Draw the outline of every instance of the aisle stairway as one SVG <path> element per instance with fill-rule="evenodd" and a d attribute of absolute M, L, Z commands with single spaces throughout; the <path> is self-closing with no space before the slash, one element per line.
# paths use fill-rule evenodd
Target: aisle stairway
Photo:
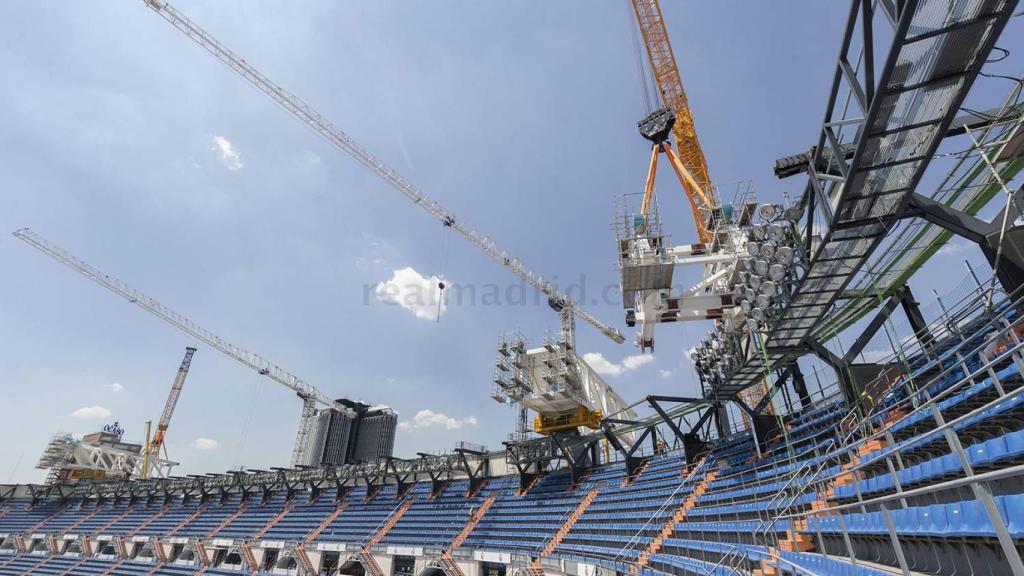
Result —
<path fill-rule="evenodd" d="M 208 506 L 208 502 L 203 502 L 196 510 L 194 513 L 184 519 L 166 534 L 164 538 L 169 538 L 175 535 L 179 531 L 204 513 Z"/>
<path fill-rule="evenodd" d="M 716 471 L 707 472 L 684 502 L 669 519 L 658 534 L 641 554 L 632 568 L 633 573 L 639 572 L 646 567 L 652 555 L 658 553 L 664 542 L 673 532 L 676 526 L 684 519 L 686 515 L 696 504 L 699 497 L 706 493 L 711 483 L 715 481 Z"/>
<path fill-rule="evenodd" d="M 252 535 L 251 540 L 258 540 L 263 537 L 266 533 L 276 525 L 294 509 L 295 505 L 295 500 L 293 499 L 288 501 L 282 510 L 265 524 L 257 531 Z"/>
<path fill-rule="evenodd" d="M 137 527 L 126 535 L 126 537 L 130 538 L 136 535 L 140 532 L 159 519 L 170 510 L 170 505 L 163 505 L 156 513 L 145 520 Z"/>
<path fill-rule="evenodd" d="M 333 512 L 332 512 L 321 521 L 320 524 L 303 538 L 304 543 L 309 543 L 313 541 L 342 514 L 348 506 L 348 502 L 341 502 L 338 505 Z"/>
<path fill-rule="evenodd" d="M 225 529 L 245 512 L 248 506 L 248 501 L 242 502 L 234 512 L 228 516 L 219 524 L 205 535 L 205 538 L 212 538 L 219 532 Z"/>
<path fill-rule="evenodd" d="M 562 541 L 596 497 L 598 493 L 598 489 L 591 489 L 568 517 L 558 532 L 554 535 L 541 552 L 541 556 L 549 556 Z"/>
<path fill-rule="evenodd" d="M 380 542 L 401 518 L 413 503 L 414 499 L 410 498 L 402 502 L 400 506 L 394 510 L 387 520 L 370 538 L 364 547 L 364 550 L 368 550 L 371 547 Z"/>
<path fill-rule="evenodd" d="M 496 496 L 491 495 L 481 505 L 473 514 L 466 524 L 450 545 L 443 555 L 450 558 L 451 552 L 461 546 L 496 500 Z"/>
<path fill-rule="evenodd" d="M 367 576 L 385 576 L 383 571 L 372 555 L 366 549 L 359 551 L 359 556 L 362 563 L 369 573 Z"/>

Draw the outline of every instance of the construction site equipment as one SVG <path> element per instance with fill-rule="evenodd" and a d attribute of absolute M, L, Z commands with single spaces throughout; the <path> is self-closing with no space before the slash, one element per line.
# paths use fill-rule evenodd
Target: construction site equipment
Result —
<path fill-rule="evenodd" d="M 540 347 L 528 349 L 525 338 L 519 332 L 505 334 L 498 347 L 491 397 L 497 402 L 516 404 L 536 412 L 532 432 L 545 435 L 576 430 L 580 428 L 599 429 L 603 415 L 623 419 L 635 419 L 637 415 L 594 369 L 581 359 L 560 336 L 548 336 Z M 527 430 L 521 429 L 516 431 L 521 437 Z"/>
<path fill-rule="evenodd" d="M 109 434 L 99 433 L 80 439 L 66 433 L 57 433 L 51 438 L 37 464 L 37 468 L 49 470 L 47 484 L 66 484 L 84 481 L 119 481 L 140 476 L 144 466 L 143 446 L 137 444 L 127 444 Z M 154 457 L 148 461 L 149 476 L 153 478 L 167 478 L 171 476 L 171 470 L 177 463 Z"/>
<path fill-rule="evenodd" d="M 663 107 L 650 112 L 638 124 L 639 131 L 652 145 L 645 186 L 638 206 L 630 206 L 632 194 L 627 194 L 616 214 L 615 225 L 623 302 L 628 327 L 640 326 L 634 343 L 643 351 L 654 350 L 653 332 L 656 324 L 700 320 L 716 320 L 734 316 L 731 283 L 739 260 L 747 254 L 744 248 L 746 239 L 741 230 L 749 221 L 756 206 L 749 186 L 739 188 L 733 202 L 722 205 L 718 200 L 696 132 L 692 115 L 658 0 L 630 0 L 645 47 L 650 74 L 657 87 Z M 671 247 L 669 237 L 662 232 L 660 215 L 654 192 L 658 160 L 664 153 L 688 200 L 695 224 L 697 243 Z M 681 265 L 703 265 L 703 279 L 685 292 L 676 292 L 672 283 L 675 267 Z M 675 136 L 677 152 L 671 147 L 670 134 Z M 641 64 L 641 74 L 646 77 L 648 69 Z M 646 78 L 643 90 L 648 93 Z M 654 105 L 648 101 L 648 111 Z"/>
<path fill-rule="evenodd" d="M 192 358 L 197 349 L 193 347 L 186 347 L 185 354 L 177 373 L 166 401 L 155 433 L 152 440 L 148 439 L 148 430 L 142 478 L 148 478 L 148 462 L 151 457 L 158 457 L 164 441 L 171 417 L 175 408 L 189 370 Z"/>
<path fill-rule="evenodd" d="M 566 315 L 575 315 L 593 326 L 604 335 L 621 344 L 625 339 L 616 328 L 606 325 L 581 307 L 542 276 L 526 268 L 519 259 L 510 255 L 487 236 L 481 236 L 434 200 L 417 189 L 397 172 L 361 146 L 304 101 L 272 81 L 167 2 L 160 0 L 144 0 L 148 7 L 232 70 L 248 81 L 325 139 L 364 165 L 384 181 L 445 226 L 451 229 L 485 254 L 546 296 L 551 306 L 561 313 L 563 329 L 568 329 Z"/>
<path fill-rule="evenodd" d="M 711 243 L 712 237 L 707 221 L 710 216 L 713 205 L 680 158 L 672 149 L 668 141 L 668 131 L 674 124 L 676 120 L 675 114 L 667 107 L 656 111 L 644 118 L 639 124 L 641 134 L 653 143 L 652 151 L 641 209 L 641 213 L 646 217 L 649 213 L 656 179 L 658 159 L 662 152 L 666 155 L 679 182 L 686 193 L 694 217 L 698 238 L 701 243 Z M 637 227 L 641 229 L 645 228 L 645 220 L 637 222 Z"/>
<path fill-rule="evenodd" d="M 302 462 L 312 420 L 318 403 L 354 417 L 354 412 L 348 407 L 336 402 L 309 383 L 256 354 L 230 343 L 167 307 L 155 299 L 133 288 L 124 282 L 100 271 L 61 248 L 54 245 L 27 228 L 14 231 L 14 236 L 111 291 L 123 297 L 129 302 L 143 309 L 203 342 L 213 348 L 294 391 L 303 401 L 303 410 L 292 456 L 292 463 Z"/>
<path fill-rule="evenodd" d="M 643 135 L 654 143 L 651 164 L 651 174 L 655 168 L 659 151 L 664 151 L 673 161 L 673 165 L 691 205 L 698 235 L 702 243 L 710 242 L 710 234 L 705 223 L 710 210 L 718 205 L 709 176 L 706 160 L 699 142 L 689 104 L 658 0 L 632 0 L 632 5 L 646 50 L 652 73 L 665 109 L 653 112 L 639 124 Z M 669 130 L 675 136 L 678 152 L 678 159 L 672 152 L 667 140 Z M 649 185 L 653 186 L 653 175 L 648 176 Z"/>

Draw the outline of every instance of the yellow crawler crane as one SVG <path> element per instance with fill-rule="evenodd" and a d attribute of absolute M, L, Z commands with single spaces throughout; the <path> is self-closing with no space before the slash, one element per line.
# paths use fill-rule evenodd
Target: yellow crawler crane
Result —
<path fill-rule="evenodd" d="M 166 433 L 172 416 L 189 370 L 192 358 L 197 349 L 193 347 L 187 347 L 184 356 L 173 383 L 157 426 L 157 431 L 151 440 L 147 438 L 142 474 L 142 478 L 147 479 L 149 472 L 149 462 L 151 458 L 159 458 L 160 451 L 163 446 Z"/>
<path fill-rule="evenodd" d="M 658 0 L 631 0 L 653 75 L 664 109 L 656 111 L 640 122 L 641 133 L 654 143 L 642 208 L 642 213 L 647 216 L 653 190 L 658 156 L 662 151 L 667 155 L 690 203 L 699 240 L 707 245 L 712 238 L 707 226 L 708 217 L 718 204 L 710 180 L 706 161 L 700 145 L 684 88 Z M 674 135 L 678 153 L 674 153 L 666 139 L 669 131 Z"/>

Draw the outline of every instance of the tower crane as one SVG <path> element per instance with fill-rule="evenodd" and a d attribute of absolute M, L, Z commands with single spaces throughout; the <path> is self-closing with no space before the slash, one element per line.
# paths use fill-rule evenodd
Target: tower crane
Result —
<path fill-rule="evenodd" d="M 203 342 L 213 348 L 294 391 L 303 401 L 303 409 L 291 460 L 293 466 L 302 463 L 312 420 L 316 413 L 317 405 L 322 405 L 355 418 L 355 413 L 348 407 L 331 399 L 314 386 L 258 355 L 228 342 L 154 299 L 114 277 L 100 271 L 61 248 L 49 242 L 27 228 L 14 231 L 14 236 L 127 300 L 137 306 Z M 172 396 L 176 401 L 176 396 L 172 388 Z"/>
<path fill-rule="evenodd" d="M 606 325 L 541 276 L 526 268 L 519 259 L 511 256 L 487 236 L 480 235 L 437 202 L 420 191 L 398 173 L 357 143 L 303 100 L 278 85 L 224 45 L 197 24 L 164 0 L 143 0 L 147 6 L 166 21 L 272 99 L 326 140 L 368 168 L 386 183 L 495 261 L 546 296 L 550 306 L 560 314 L 563 335 L 573 339 L 575 334 L 574 317 L 580 318 L 617 343 L 622 343 L 624 338 L 617 328 Z"/>
<path fill-rule="evenodd" d="M 649 65 L 663 107 L 650 113 L 637 124 L 641 135 L 652 143 L 652 151 L 639 213 L 621 215 L 616 225 L 622 281 L 621 285 L 627 326 L 640 326 L 636 341 L 641 350 L 653 350 L 655 324 L 729 318 L 734 315 L 731 284 L 737 261 L 747 254 L 742 226 L 748 223 L 756 205 L 745 192 L 737 206 L 720 206 L 708 173 L 707 163 L 697 136 L 692 115 L 658 0 L 630 0 L 646 51 Z M 689 202 L 696 228 L 698 243 L 673 247 L 667 245 L 653 196 L 658 157 L 665 154 Z M 699 265 L 704 267 L 702 281 L 685 291 L 675 292 L 672 281 L 674 267 L 682 265 Z M 670 136 L 675 136 L 677 152 L 670 145 Z"/>
<path fill-rule="evenodd" d="M 707 228 L 707 217 L 717 204 L 704 155 L 698 139 L 692 115 L 658 0 L 631 0 L 653 75 L 664 108 L 653 112 L 640 123 L 641 133 L 653 143 L 652 155 L 641 213 L 647 215 L 650 205 L 659 152 L 667 155 L 690 203 L 700 243 L 710 243 L 712 234 Z M 667 140 L 669 130 L 675 137 L 678 154 L 673 152 Z"/>
<path fill-rule="evenodd" d="M 145 451 L 142 475 L 143 479 L 148 478 L 148 466 L 150 458 L 157 458 L 163 445 L 167 430 L 185 381 L 189 371 L 192 358 L 197 349 L 191 346 L 186 348 L 185 354 L 178 370 L 167 398 L 154 436 L 147 444 Z"/>

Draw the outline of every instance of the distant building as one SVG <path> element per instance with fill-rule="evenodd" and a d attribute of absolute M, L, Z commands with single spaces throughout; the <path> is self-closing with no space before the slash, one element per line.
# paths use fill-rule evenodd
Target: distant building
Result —
<path fill-rule="evenodd" d="M 309 444 L 305 452 L 305 465 L 312 466 L 356 464 L 392 456 L 397 425 L 397 414 L 389 408 L 381 406 L 373 407 L 363 403 L 340 398 L 338 402 L 350 408 L 355 412 L 355 416 L 351 417 L 331 409 L 322 410 L 314 417 L 309 434 Z"/>

